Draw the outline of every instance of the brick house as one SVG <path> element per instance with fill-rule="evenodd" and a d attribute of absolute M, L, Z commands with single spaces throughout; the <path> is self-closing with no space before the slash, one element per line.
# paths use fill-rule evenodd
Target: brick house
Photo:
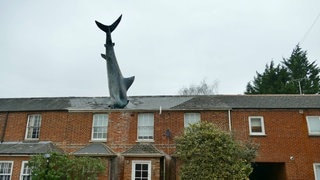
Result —
<path fill-rule="evenodd" d="M 106 97 L 72 97 L 50 98 L 0 98 L 0 179 L 22 179 L 29 176 L 30 171 L 25 164 L 32 155 L 54 151 L 60 151 L 78 156 L 90 156 L 103 158 L 107 166 L 105 174 L 98 179 L 121 179 L 128 180 L 136 178 L 144 179 L 179 179 L 179 170 L 180 162 L 173 155 L 175 151 L 174 137 L 179 136 L 188 125 L 202 120 L 212 122 L 227 131 L 232 131 L 236 138 L 243 140 L 250 140 L 260 145 L 257 157 L 252 164 L 254 171 L 249 179 L 320 179 L 320 95 L 214 95 L 210 96 L 139 96 L 129 97 L 130 103 L 123 109 L 109 109 L 108 104 L 110 99 Z"/>

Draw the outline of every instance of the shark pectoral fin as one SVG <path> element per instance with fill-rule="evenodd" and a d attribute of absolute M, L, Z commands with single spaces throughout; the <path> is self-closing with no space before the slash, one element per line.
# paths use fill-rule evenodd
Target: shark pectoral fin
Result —
<path fill-rule="evenodd" d="M 135 78 L 135 76 L 131 76 L 133 77 L 125 78 L 124 79 L 124 83 L 127 91 L 129 89 L 133 82 Z"/>
<path fill-rule="evenodd" d="M 107 58 L 105 54 L 101 54 L 101 57 L 105 59 L 106 61 L 107 59 Z"/>

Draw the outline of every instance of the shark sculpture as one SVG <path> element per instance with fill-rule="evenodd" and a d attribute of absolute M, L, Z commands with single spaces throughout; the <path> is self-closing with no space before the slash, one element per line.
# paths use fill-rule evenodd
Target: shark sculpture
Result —
<path fill-rule="evenodd" d="M 112 101 L 110 105 L 111 108 L 124 108 L 128 103 L 129 102 L 127 98 L 127 91 L 132 84 L 134 80 L 134 76 L 127 78 L 123 77 L 116 58 L 113 45 L 114 46 L 115 45 L 112 41 L 111 37 L 111 33 L 113 32 L 120 22 L 122 17 L 122 14 L 114 23 L 108 26 L 100 23 L 97 21 L 95 21 L 97 25 L 100 29 L 106 33 L 106 40 L 105 47 L 106 51 L 105 54 L 101 54 L 102 58 L 106 59 L 108 79 L 109 93 Z"/>

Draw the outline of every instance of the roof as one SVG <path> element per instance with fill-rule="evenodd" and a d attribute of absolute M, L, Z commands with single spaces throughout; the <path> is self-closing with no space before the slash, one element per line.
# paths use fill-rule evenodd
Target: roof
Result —
<path fill-rule="evenodd" d="M 4 142 L 0 144 L 0 156 L 3 155 L 28 155 L 41 154 L 53 152 L 62 152 L 60 149 L 55 146 L 52 142 L 46 142 L 48 141 L 44 142 Z"/>
<path fill-rule="evenodd" d="M 139 156 L 147 157 L 145 156 L 152 157 L 161 157 L 165 155 L 160 151 L 153 145 L 149 143 L 138 143 L 126 151 L 122 153 L 123 156 L 130 157 L 141 157 Z"/>
<path fill-rule="evenodd" d="M 73 155 L 78 156 L 116 156 L 116 154 L 107 146 L 101 143 L 92 143 L 80 149 L 73 153 Z"/>
<path fill-rule="evenodd" d="M 0 98 L 0 112 L 25 111 L 52 111 L 56 110 L 77 111 L 94 111 L 117 110 L 115 111 L 129 110 L 133 111 L 138 110 L 140 111 L 157 110 L 210 110 L 214 109 L 217 110 L 221 109 L 225 110 L 234 109 L 257 109 L 261 108 L 272 109 L 320 109 L 320 95 L 207 95 L 202 96 L 133 96 L 129 97 L 129 103 L 124 109 L 110 109 L 109 105 L 111 102 L 109 97 L 55 97 L 33 98 Z"/>

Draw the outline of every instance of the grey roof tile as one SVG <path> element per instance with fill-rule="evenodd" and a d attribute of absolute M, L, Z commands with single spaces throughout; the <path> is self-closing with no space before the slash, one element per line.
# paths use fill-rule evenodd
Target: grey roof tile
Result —
<path fill-rule="evenodd" d="M 66 97 L 59 97 L 55 98 L 0 98 L 0 111 L 30 111 L 49 110 L 66 110 L 69 106 L 70 108 L 70 98 Z"/>
<path fill-rule="evenodd" d="M 51 142 L 4 142 L 0 144 L 0 155 L 30 155 L 46 153 L 55 152 L 63 152 Z"/>
<path fill-rule="evenodd" d="M 320 109 L 320 95 L 212 95 L 208 96 L 136 96 L 128 97 L 129 103 L 124 109 L 109 109 L 110 97 L 77 97 L 33 98 L 0 98 L 0 112 L 23 111 L 48 111 L 55 110 L 78 111 L 102 111 L 106 110 L 125 111 L 129 110 L 132 111 L 153 111 L 162 109 L 163 110 L 217 110 L 221 109 L 225 110 L 229 109 L 254 108 L 259 109 L 263 108 L 267 109 L 272 108 L 292 109 L 302 108 L 300 109 L 309 108 Z"/>
<path fill-rule="evenodd" d="M 152 157 L 161 157 L 165 155 L 153 145 L 149 143 L 138 143 L 121 154 L 124 156 L 127 156 L 136 157 L 142 156 L 147 157 L 145 156 Z"/>
<path fill-rule="evenodd" d="M 92 143 L 80 149 L 73 153 L 73 155 L 80 156 L 116 156 L 114 152 L 106 145 L 101 143 Z"/>

